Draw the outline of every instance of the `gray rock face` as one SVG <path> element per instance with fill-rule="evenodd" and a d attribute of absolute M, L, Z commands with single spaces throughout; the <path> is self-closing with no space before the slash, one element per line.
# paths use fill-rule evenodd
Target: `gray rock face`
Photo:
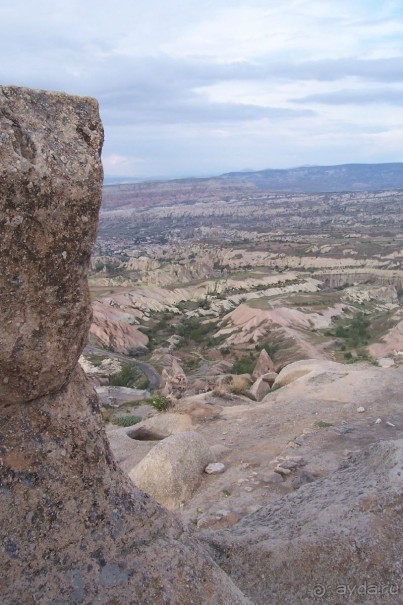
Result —
<path fill-rule="evenodd" d="M 140 491 L 118 470 L 107 443 L 96 395 L 76 363 L 85 341 L 91 313 L 86 280 L 88 260 L 95 237 L 102 176 L 100 157 L 102 128 L 94 100 L 16 88 L 0 88 L 0 181 L 1 225 L 0 310 L 2 319 L 0 365 L 0 596 L 1 605 L 132 605 L 140 603 L 146 605 L 199 603 L 229 605 L 250 603 L 197 543 L 182 522 Z"/>
<path fill-rule="evenodd" d="M 103 138 L 103 129 L 98 117 L 98 108 L 95 100 L 73 98 L 65 95 L 0 86 L 0 247 L 0 315 L 3 321 L 0 336 L 0 400 L 10 403 L 26 402 L 56 391 L 63 385 L 75 366 L 86 339 L 91 317 L 86 275 L 96 230 L 101 194 L 99 185 L 102 178 L 100 154 Z"/>
<path fill-rule="evenodd" d="M 286 605 L 324 603 L 328 605 L 367 603 L 394 605 L 401 601 L 400 596 L 403 561 L 401 555 L 403 548 L 402 525 L 403 461 L 403 440 L 374 444 L 347 462 L 344 467 L 328 477 L 300 487 L 297 492 L 282 498 L 241 520 L 236 526 L 209 536 L 216 559 L 242 590 L 258 605 Z"/>

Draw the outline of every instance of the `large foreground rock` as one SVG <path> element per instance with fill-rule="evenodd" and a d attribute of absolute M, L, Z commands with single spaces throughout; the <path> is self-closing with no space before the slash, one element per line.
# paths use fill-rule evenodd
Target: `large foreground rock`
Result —
<path fill-rule="evenodd" d="M 175 509 L 190 498 L 202 480 L 203 472 L 207 464 L 214 460 L 204 437 L 192 431 L 188 431 L 170 436 L 157 444 L 152 449 L 129 474 L 134 483 L 141 489 L 152 496 L 159 502 L 168 508 Z"/>
<path fill-rule="evenodd" d="M 67 96 L 0 86 L 0 221 L 1 243 L 0 272 L 0 365 L 1 369 L 0 398 L 3 402 L 25 402 L 56 391 L 64 384 L 75 366 L 86 340 L 91 318 L 87 280 L 87 269 L 97 226 L 97 219 L 101 196 L 102 167 L 99 158 L 103 137 L 96 101 L 89 99 L 78 99 Z"/>
<path fill-rule="evenodd" d="M 233 605 L 250 603 L 215 564 L 179 520 L 139 490 L 118 470 L 107 443 L 96 395 L 76 363 L 84 345 L 91 316 L 86 278 L 90 253 L 95 235 L 102 177 L 100 153 L 103 136 L 96 101 L 59 94 L 0 87 L 0 223 L 0 313 L 2 320 L 0 359 L 0 601 L 2 605 L 144 605 L 205 603 Z"/>
<path fill-rule="evenodd" d="M 344 467 L 327 478 L 302 487 L 295 493 L 282 498 L 244 519 L 231 529 L 214 534 L 209 537 L 216 560 L 256 605 L 310 605 L 314 603 L 332 605 L 366 603 L 395 605 L 401 602 L 403 563 L 402 505 L 403 501 L 403 440 L 376 443 L 346 463 Z"/>

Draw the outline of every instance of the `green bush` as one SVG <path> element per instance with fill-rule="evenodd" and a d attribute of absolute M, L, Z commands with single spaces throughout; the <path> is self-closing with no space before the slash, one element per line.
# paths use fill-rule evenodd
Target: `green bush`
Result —
<path fill-rule="evenodd" d="M 232 372 L 235 374 L 250 374 L 254 371 L 255 361 L 252 356 L 243 356 L 233 364 Z"/>
<path fill-rule="evenodd" d="M 335 336 L 341 338 L 347 338 L 349 334 L 348 329 L 342 326 L 338 326 L 335 331 Z"/>
<path fill-rule="evenodd" d="M 349 325 L 343 326 L 340 325 L 336 327 L 335 334 L 336 337 L 346 339 L 348 345 L 352 348 L 358 347 L 363 345 L 367 345 L 370 338 L 370 334 L 369 330 L 370 322 L 361 311 L 354 316 Z"/>
<path fill-rule="evenodd" d="M 180 337 L 181 335 L 181 344 L 185 345 L 192 341 L 198 344 L 203 342 L 207 334 L 216 329 L 216 325 L 212 323 L 201 323 L 199 319 L 194 317 L 189 318 L 185 318 L 182 323 L 178 327 L 177 332 Z"/>
<path fill-rule="evenodd" d="M 131 415 L 127 416 L 120 416 L 112 418 L 111 421 L 112 424 L 123 427 L 129 427 L 140 422 L 143 418 L 139 416 Z"/>
<path fill-rule="evenodd" d="M 319 420 L 321 421 L 318 421 L 314 424 L 319 428 L 328 428 L 332 426 L 333 426 L 333 424 L 325 421 Z"/>
<path fill-rule="evenodd" d="M 123 364 L 121 371 L 109 377 L 109 385 L 114 386 L 118 386 L 127 387 L 131 385 L 134 381 L 140 377 L 140 372 L 136 366 L 129 364 Z"/>
<path fill-rule="evenodd" d="M 151 397 L 148 401 L 148 403 L 153 407 L 159 411 L 165 411 L 169 406 L 169 400 L 163 395 L 158 395 Z"/>

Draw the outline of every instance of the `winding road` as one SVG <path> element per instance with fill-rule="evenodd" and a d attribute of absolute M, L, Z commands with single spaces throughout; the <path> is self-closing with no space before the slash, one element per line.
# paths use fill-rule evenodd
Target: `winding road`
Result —
<path fill-rule="evenodd" d="M 148 387 L 150 390 L 158 388 L 160 385 L 160 376 L 154 367 L 145 362 L 141 362 L 134 358 L 120 353 L 108 351 L 104 349 L 90 345 L 87 345 L 84 350 L 84 353 L 99 355 L 122 361 L 125 363 L 136 365 L 143 371 L 149 381 Z"/>

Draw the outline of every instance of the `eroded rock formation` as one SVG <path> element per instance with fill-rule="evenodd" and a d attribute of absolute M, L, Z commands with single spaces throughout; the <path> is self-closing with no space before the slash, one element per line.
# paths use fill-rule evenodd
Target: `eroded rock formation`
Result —
<path fill-rule="evenodd" d="M 4 86 L 0 90 L 0 229 L 0 312 L 2 320 L 0 359 L 0 598 L 2 605 L 144 604 L 233 604 L 249 602 L 195 541 L 181 521 L 139 490 L 118 470 L 107 443 L 95 393 L 76 364 L 84 345 L 91 317 L 87 284 L 87 268 L 96 230 L 102 174 L 100 157 L 103 135 L 95 100 Z"/>

